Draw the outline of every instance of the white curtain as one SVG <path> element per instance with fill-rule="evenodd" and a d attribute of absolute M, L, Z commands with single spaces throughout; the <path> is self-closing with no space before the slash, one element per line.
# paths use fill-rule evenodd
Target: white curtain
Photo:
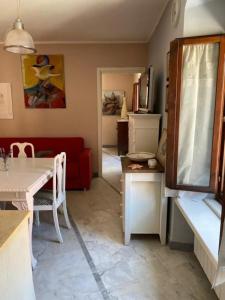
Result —
<path fill-rule="evenodd" d="M 183 47 L 183 59 L 181 92 L 180 111 L 180 117 L 178 151 L 178 161 L 177 178 L 178 184 L 208 186 L 210 178 L 211 153 L 212 145 L 213 127 L 216 89 L 217 73 L 219 49 L 219 44 L 208 44 L 188 45 Z"/>

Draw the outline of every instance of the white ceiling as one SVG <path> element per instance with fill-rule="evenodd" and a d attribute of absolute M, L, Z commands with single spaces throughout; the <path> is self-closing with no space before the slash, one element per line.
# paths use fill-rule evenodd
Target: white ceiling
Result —
<path fill-rule="evenodd" d="M 21 0 L 21 14 L 26 30 L 31 33 L 35 41 L 46 41 L 83 42 L 146 42 L 150 37 L 152 32 L 157 24 L 168 1 L 169 0 Z M 3 40 L 5 33 L 9 30 L 17 15 L 17 0 L 0 0 L 0 40 Z"/>

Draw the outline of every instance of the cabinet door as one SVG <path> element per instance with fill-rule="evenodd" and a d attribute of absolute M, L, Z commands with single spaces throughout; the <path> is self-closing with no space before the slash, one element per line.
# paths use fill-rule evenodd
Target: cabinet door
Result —
<path fill-rule="evenodd" d="M 146 114 L 142 115 L 138 115 L 137 117 L 130 116 L 129 119 L 129 152 L 149 152 L 156 153 L 157 151 L 158 145 L 159 129 L 159 125 L 160 115 L 157 115 Z"/>
<path fill-rule="evenodd" d="M 170 58 L 170 69 L 169 78 L 170 82 L 168 108 L 168 132 L 167 149 L 166 182 L 167 186 L 174 189 L 199 191 L 206 192 L 216 192 L 218 187 L 219 167 L 221 148 L 221 142 L 224 104 L 224 86 L 225 36 L 217 36 L 201 37 L 178 39 L 171 43 Z"/>

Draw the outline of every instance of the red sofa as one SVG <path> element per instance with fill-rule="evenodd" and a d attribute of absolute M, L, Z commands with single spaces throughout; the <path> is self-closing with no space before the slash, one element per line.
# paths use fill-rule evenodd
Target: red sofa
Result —
<path fill-rule="evenodd" d="M 84 139 L 80 137 L 59 137 L 55 138 L 41 137 L 5 137 L 0 139 L 0 147 L 4 147 L 8 153 L 11 143 L 16 142 L 28 142 L 34 144 L 35 153 L 39 152 L 39 156 L 42 153 L 45 157 L 44 153 L 49 150 L 48 157 L 53 157 L 57 154 L 63 151 L 67 154 L 66 184 L 66 189 L 89 189 L 90 187 L 92 176 L 92 168 L 91 149 L 85 148 L 84 143 Z M 28 156 L 31 156 L 31 153 L 27 152 Z"/>

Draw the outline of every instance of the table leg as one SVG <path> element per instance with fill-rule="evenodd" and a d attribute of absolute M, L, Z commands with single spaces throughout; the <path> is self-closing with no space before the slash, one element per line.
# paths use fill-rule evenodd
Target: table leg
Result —
<path fill-rule="evenodd" d="M 19 210 L 26 210 L 31 211 L 31 214 L 29 220 L 29 226 L 30 244 L 31 262 L 33 270 L 36 267 L 37 263 L 37 261 L 33 255 L 32 244 L 32 237 L 33 219 L 33 204 L 34 200 L 32 196 L 27 196 L 26 200 L 22 201 L 13 201 L 12 204 Z"/>
<path fill-rule="evenodd" d="M 29 201 L 28 199 L 28 203 L 29 205 L 28 210 L 32 212 L 31 215 L 29 219 L 29 224 L 30 240 L 30 244 L 31 258 L 32 266 L 33 270 L 35 268 L 37 264 L 37 260 L 35 258 L 33 254 L 32 242 L 32 238 L 33 222 L 33 205 L 34 201 L 33 197 L 30 197 Z"/>

